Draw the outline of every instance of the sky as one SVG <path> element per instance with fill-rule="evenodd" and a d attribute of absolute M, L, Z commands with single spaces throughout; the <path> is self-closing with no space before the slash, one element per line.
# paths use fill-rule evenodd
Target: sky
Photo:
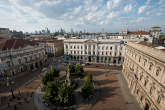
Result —
<path fill-rule="evenodd" d="M 165 0 L 0 0 L 0 27 L 8 28 L 20 31 L 27 32 L 33 32 L 37 30 L 45 29 L 47 26 L 53 33 L 61 28 L 65 29 L 68 33 L 72 28 L 75 31 L 86 30 L 89 32 L 119 32 L 124 30 L 128 28 L 128 30 L 132 31 L 136 31 L 142 29 L 149 30 L 153 26 L 160 26 L 162 31 L 165 32 Z"/>

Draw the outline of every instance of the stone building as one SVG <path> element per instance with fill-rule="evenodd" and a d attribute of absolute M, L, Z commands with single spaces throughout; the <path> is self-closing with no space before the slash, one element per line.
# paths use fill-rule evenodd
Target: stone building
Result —
<path fill-rule="evenodd" d="M 128 40 L 124 40 L 104 39 L 66 39 L 68 40 L 64 40 L 64 57 L 66 62 L 75 62 L 86 63 L 103 64 L 108 63 L 106 64 L 113 65 L 120 65 L 122 64 L 124 55 L 125 49 L 124 43 L 128 41 L 137 41 L 137 39 Z M 144 39 L 139 39 L 142 40 Z"/>
<path fill-rule="evenodd" d="M 64 45 L 63 40 L 42 40 L 44 41 L 39 41 L 39 42 L 44 48 L 47 55 L 48 53 L 48 56 L 58 56 L 56 57 L 64 55 Z"/>
<path fill-rule="evenodd" d="M 0 37 L 5 38 L 9 38 L 11 36 L 10 33 L 9 28 L 0 28 Z"/>
<path fill-rule="evenodd" d="M 19 39 L 14 39 L 12 38 L 8 39 L 4 38 L 6 39 L 0 39 L 0 75 L 2 76 L 6 75 L 13 76 L 18 73 L 20 72 L 31 71 L 41 67 L 44 65 L 45 65 L 46 59 L 47 61 L 47 56 L 45 55 L 45 51 L 43 47 L 38 44 L 38 43 L 30 41 Z"/>
<path fill-rule="evenodd" d="M 126 44 L 125 49 L 126 49 L 124 61 L 123 65 L 123 69 L 122 73 L 126 80 L 131 91 L 131 92 L 136 98 L 138 102 L 143 110 L 165 110 L 165 48 L 157 45 L 156 44 L 146 43 L 148 42 L 131 43 L 130 42 Z"/>

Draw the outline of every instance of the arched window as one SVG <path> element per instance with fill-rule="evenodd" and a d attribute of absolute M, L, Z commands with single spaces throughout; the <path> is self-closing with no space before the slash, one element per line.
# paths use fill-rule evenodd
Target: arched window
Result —
<path fill-rule="evenodd" d="M 139 56 L 139 63 L 141 60 L 141 56 Z"/>
<path fill-rule="evenodd" d="M 152 70 L 153 66 L 153 65 L 152 61 L 149 66 L 149 70 Z"/>
<path fill-rule="evenodd" d="M 157 77 L 160 73 L 161 69 L 159 66 L 156 70 L 156 75 Z"/>
<path fill-rule="evenodd" d="M 161 96 L 159 95 L 157 99 L 157 103 L 160 104 L 161 100 Z"/>
<path fill-rule="evenodd" d="M 146 58 L 145 60 L 144 58 L 144 64 L 143 65 L 145 66 L 147 62 Z"/>

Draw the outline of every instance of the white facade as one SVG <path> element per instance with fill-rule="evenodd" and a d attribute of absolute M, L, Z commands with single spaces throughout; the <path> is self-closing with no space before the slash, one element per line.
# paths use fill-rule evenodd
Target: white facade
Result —
<path fill-rule="evenodd" d="M 122 41 L 118 39 L 119 40 L 101 39 L 66 39 L 68 40 L 64 40 L 64 49 L 65 61 L 69 62 L 74 61 L 78 61 L 84 63 L 93 63 L 104 64 L 106 63 L 112 65 L 120 65 L 122 64 L 125 51 L 125 47 L 123 43 L 121 42 L 125 42 L 125 43 L 130 40 L 123 40 Z M 138 41 L 136 40 L 132 40 L 131 41 Z"/>

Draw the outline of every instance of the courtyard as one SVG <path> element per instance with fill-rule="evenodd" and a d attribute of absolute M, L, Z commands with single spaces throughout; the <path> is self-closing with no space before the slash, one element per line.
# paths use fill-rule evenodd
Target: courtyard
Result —
<path fill-rule="evenodd" d="M 140 110 L 140 109 L 135 99 L 131 94 L 128 88 L 126 83 L 121 74 L 121 67 L 109 67 L 106 69 L 105 70 L 104 65 L 88 65 L 84 67 L 85 73 L 86 73 L 90 72 L 93 76 L 94 84 L 95 88 L 97 88 L 97 94 L 94 98 L 93 96 L 90 101 L 86 101 L 86 103 L 77 103 L 77 110 L 123 110 Z M 16 104 L 16 110 L 37 110 L 37 108 L 35 104 L 34 103 L 35 98 L 32 93 L 35 93 L 41 82 L 41 78 L 39 75 L 38 77 L 20 89 L 22 98 L 26 99 L 26 98 L 30 101 L 28 102 L 24 101 L 20 104 Z M 65 65 L 62 65 L 61 62 L 52 63 L 52 65 L 56 65 L 59 70 L 60 68 L 61 72 L 60 74 L 65 74 L 65 69 L 64 71 Z M 13 106 L 7 107 L 7 100 L 6 103 L 4 102 L 3 106 L 1 104 L 0 110 L 10 110 L 15 110 L 15 106 Z M 17 91 L 13 92 L 18 95 L 19 95 L 19 92 Z M 5 105 L 6 107 L 7 108 L 3 109 L 3 108 Z M 32 96 L 30 95 L 29 97 L 29 94 L 32 94 Z M 42 104 L 43 103 L 41 101 L 40 104 Z M 45 107 L 46 105 L 43 104 Z M 29 99 L 27 98 L 30 97 Z"/>

